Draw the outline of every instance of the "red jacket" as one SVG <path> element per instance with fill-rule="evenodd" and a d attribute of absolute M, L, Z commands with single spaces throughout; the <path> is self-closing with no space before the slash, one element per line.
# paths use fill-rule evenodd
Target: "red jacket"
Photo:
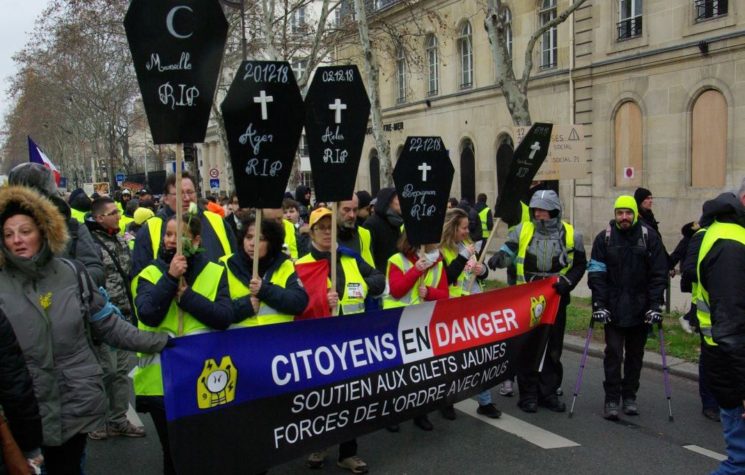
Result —
<path fill-rule="evenodd" d="M 391 296 L 397 299 L 401 298 L 408 293 L 417 282 L 418 279 L 425 274 L 418 270 L 414 264 L 418 261 L 418 256 L 414 254 L 407 254 L 406 258 L 412 263 L 412 267 L 405 273 L 396 266 L 390 266 L 389 277 L 389 291 Z M 444 299 L 449 298 L 448 283 L 444 267 L 443 265 L 437 288 L 427 286 L 427 294 L 424 300 L 429 301 Z M 434 266 L 442 260 L 442 256 L 440 256 Z"/>

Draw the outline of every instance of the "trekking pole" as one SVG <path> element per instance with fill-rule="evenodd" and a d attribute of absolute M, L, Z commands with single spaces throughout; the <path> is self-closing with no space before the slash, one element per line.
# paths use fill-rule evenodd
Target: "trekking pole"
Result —
<path fill-rule="evenodd" d="M 587 357 L 595 320 L 591 319 L 588 329 L 582 357 L 580 363 L 577 380 L 575 386 L 572 402 L 568 416 L 572 418 L 574 410 L 575 404 L 581 385 L 584 367 L 585 367 Z"/>
<path fill-rule="evenodd" d="M 665 393 L 668 405 L 668 413 L 669 421 L 673 422 L 673 418 L 671 402 L 671 389 L 669 381 L 669 369 L 667 365 L 666 357 L 664 336 L 662 322 L 658 323 L 658 330 L 660 345 L 660 352 L 662 361 L 664 385 Z"/>

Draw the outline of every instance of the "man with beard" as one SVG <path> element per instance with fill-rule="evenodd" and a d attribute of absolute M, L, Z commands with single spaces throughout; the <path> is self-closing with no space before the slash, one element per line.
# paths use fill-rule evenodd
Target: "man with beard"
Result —
<path fill-rule="evenodd" d="M 357 195 L 353 194 L 352 199 L 338 202 L 337 223 L 338 230 L 337 241 L 339 245 L 353 251 L 371 266 L 375 266 L 375 264 L 371 250 L 371 236 L 370 231 L 357 225 L 358 204 L 359 200 Z"/>
<path fill-rule="evenodd" d="M 604 385 L 605 392 L 604 417 L 609 420 L 618 420 L 620 399 L 624 415 L 639 415 L 636 397 L 649 325 L 662 323 L 661 307 L 667 279 L 667 261 L 660 237 L 639 221 L 639 214 L 634 196 L 623 195 L 616 200 L 614 208 L 615 219 L 595 237 L 588 269 L 588 284 L 592 292 L 593 320 L 604 324 L 606 347 L 604 361 L 605 378 Z"/>
<path fill-rule="evenodd" d="M 380 189 L 377 195 L 373 214 L 365 222 L 364 227 L 370 231 L 371 239 L 371 249 L 376 269 L 385 273 L 389 258 L 398 252 L 397 247 L 397 242 L 400 236 L 403 223 L 398 195 L 393 187 Z"/>

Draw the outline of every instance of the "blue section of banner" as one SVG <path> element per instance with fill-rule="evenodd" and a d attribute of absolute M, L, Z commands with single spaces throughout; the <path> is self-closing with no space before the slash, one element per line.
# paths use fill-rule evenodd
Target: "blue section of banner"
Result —
<path fill-rule="evenodd" d="M 205 363 L 211 359 L 219 366 L 224 357 L 230 356 L 237 372 L 234 398 L 227 405 L 233 405 L 330 384 L 399 366 L 402 362 L 397 332 L 402 309 L 376 311 L 356 316 L 322 319 L 230 330 L 176 338 L 174 347 L 165 349 L 161 355 L 164 378 L 164 388 L 168 420 L 172 421 L 183 417 L 226 408 L 225 404 L 210 408 L 199 408 L 199 380 L 204 377 Z"/>

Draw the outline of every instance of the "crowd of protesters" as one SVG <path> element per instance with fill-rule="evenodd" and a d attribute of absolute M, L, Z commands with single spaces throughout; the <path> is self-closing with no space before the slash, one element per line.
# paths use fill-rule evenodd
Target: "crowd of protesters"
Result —
<path fill-rule="evenodd" d="M 89 196 L 77 189 L 64 199 L 57 191 L 50 171 L 39 165 L 23 163 L 10 172 L 10 186 L 0 189 L 0 222 L 4 237 L 0 251 L 0 345 L 3 371 L 0 383 L 0 402 L 29 468 L 43 466 L 48 474 L 82 473 L 86 441 L 147 435 L 127 418 L 130 392 L 134 386 L 136 410 L 151 415 L 163 453 L 164 473 L 175 473 L 169 448 L 159 353 L 173 338 L 196 333 L 290 322 L 297 319 L 359 314 L 374 309 L 388 309 L 482 292 L 490 269 L 507 268 L 516 285 L 550 277 L 561 300 L 540 371 L 518 365 L 502 395 L 512 395 L 512 377 L 516 377 L 521 411 L 566 411 L 561 398 L 563 337 L 570 294 L 586 273 L 592 294 L 592 321 L 604 326 L 606 347 L 603 416 L 611 420 L 640 414 L 637 396 L 645 342 L 653 325 L 661 323 L 667 279 L 679 265 L 682 291 L 692 292 L 693 309 L 680 321 L 687 331 L 700 331 L 702 349 L 700 385 L 704 416 L 723 422 L 729 457 L 720 473 L 745 470 L 745 431 L 742 418 L 745 387 L 745 275 L 745 187 L 705 203 L 703 217 L 682 227 L 683 238 L 671 255 L 666 252 L 652 208 L 653 194 L 644 187 L 616 199 L 608 225 L 594 236 L 588 260 L 581 232 L 562 219 L 562 204 L 555 192 L 535 183 L 510 226 L 506 242 L 483 264 L 484 245 L 496 221 L 483 193 L 474 203 L 450 198 L 441 241 L 416 248 L 408 240 L 396 189 L 383 187 L 374 197 L 362 190 L 336 205 L 337 241 L 332 243 L 332 210 L 323 203 L 314 203 L 312 190 L 302 185 L 286 196 L 280 209 L 242 209 L 236 196 L 200 198 L 193 177 L 184 172 L 180 189 L 171 175 L 159 197 L 146 190 L 119 190 L 112 196 Z M 359 457 L 356 439 L 340 443 L 336 464 L 357 474 L 368 472 L 368 465 Z M 488 389 L 477 396 L 477 413 L 490 419 L 502 416 Z M 307 466 L 321 469 L 329 456 L 326 450 L 309 454 Z M 413 419 L 416 426 L 427 432 L 435 426 L 424 412 Z M 129 378 L 130 351 L 140 351 L 132 382 Z M 181 194 L 183 235 L 178 236 L 177 192 Z M 310 266 L 324 266 L 321 280 L 311 278 Z M 440 409 L 445 420 L 457 418 L 453 406 Z M 335 244 L 336 266 L 329 265 Z"/>

